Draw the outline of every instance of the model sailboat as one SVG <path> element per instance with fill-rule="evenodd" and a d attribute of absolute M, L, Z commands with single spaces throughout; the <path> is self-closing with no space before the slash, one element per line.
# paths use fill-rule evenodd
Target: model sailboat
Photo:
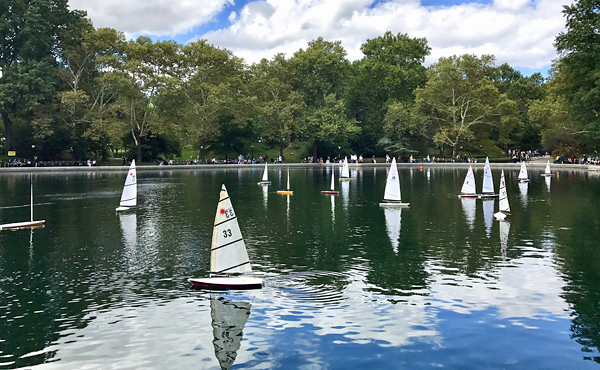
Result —
<path fill-rule="evenodd" d="M 136 173 L 135 160 L 132 160 L 125 182 L 123 189 L 122 195 L 119 206 L 116 210 L 118 212 L 129 210 L 131 208 L 136 206 L 137 202 L 137 180 Z"/>
<path fill-rule="evenodd" d="M 483 184 L 481 198 L 489 198 L 498 197 L 498 194 L 494 194 L 493 178 L 488 156 L 486 159 L 484 170 Z"/>
<path fill-rule="evenodd" d="M 500 184 L 499 195 L 499 212 L 495 213 L 494 216 L 497 220 L 505 220 L 506 216 L 510 214 L 510 206 L 508 200 L 504 174 L 502 169 Z"/>
<path fill-rule="evenodd" d="M 287 190 L 279 190 L 278 189 L 277 194 L 292 195 L 293 195 L 293 191 L 290 190 L 290 181 L 289 174 L 289 170 L 288 168 L 287 175 Z"/>
<path fill-rule="evenodd" d="M 0 230 L 9 229 L 16 229 L 27 228 L 40 227 L 44 225 L 45 221 L 46 220 L 34 221 L 33 208 L 34 204 L 33 199 L 33 187 L 32 176 L 30 173 L 30 221 L 21 222 L 4 224 L 0 225 Z"/>
<path fill-rule="evenodd" d="M 335 179 L 335 171 L 332 169 L 331 183 L 330 190 L 325 190 L 320 192 L 323 194 L 338 195 L 339 193 L 339 192 L 334 190 L 335 188 L 334 177 Z"/>
<path fill-rule="evenodd" d="M 541 174 L 541 176 L 544 176 L 549 177 L 553 176 L 550 169 L 549 160 L 546 165 L 544 173 Z"/>
<path fill-rule="evenodd" d="M 472 167 L 470 166 L 462 186 L 460 194 L 457 196 L 460 198 L 477 198 L 481 195 L 476 194 L 475 181 L 474 175 L 473 172 Z"/>
<path fill-rule="evenodd" d="M 529 182 L 529 180 L 526 166 L 525 162 L 522 162 L 522 163 L 518 177 L 519 181 L 523 183 L 525 182 Z"/>
<path fill-rule="evenodd" d="M 262 179 L 260 182 L 257 183 L 260 185 L 268 185 L 272 183 L 268 180 L 268 176 L 267 163 L 265 163 L 265 166 Z"/>
<path fill-rule="evenodd" d="M 406 207 L 410 205 L 410 203 L 401 203 L 401 197 L 400 186 L 398 172 L 396 162 L 394 157 L 390 166 L 386 183 L 384 194 L 384 202 L 380 203 L 380 207 Z"/>
<path fill-rule="evenodd" d="M 259 278 L 243 276 L 231 276 L 230 274 L 248 273 L 252 271 L 251 266 L 241 232 L 225 185 L 222 185 L 219 201 L 217 208 L 211 245 L 210 274 L 209 278 L 192 278 L 188 280 L 195 286 L 207 289 L 215 289 L 219 290 L 234 289 L 254 289 L 261 288 L 263 281 Z"/>
<path fill-rule="evenodd" d="M 351 181 L 352 179 L 350 176 L 349 168 L 347 160 L 347 158 L 346 156 L 343 163 L 342 172 L 340 177 L 340 181 Z"/>

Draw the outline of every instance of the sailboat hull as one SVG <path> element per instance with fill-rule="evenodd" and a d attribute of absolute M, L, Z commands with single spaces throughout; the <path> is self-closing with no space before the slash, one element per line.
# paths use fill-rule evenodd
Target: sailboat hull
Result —
<path fill-rule="evenodd" d="M 499 196 L 499 194 L 495 194 L 489 193 L 491 194 L 482 194 L 478 197 L 482 199 L 498 198 Z"/>
<path fill-rule="evenodd" d="M 340 194 L 339 193 L 339 191 L 334 191 L 329 190 L 325 191 L 321 191 L 321 194 L 336 195 Z"/>
<path fill-rule="evenodd" d="M 293 191 L 290 191 L 280 190 L 276 192 L 278 193 L 277 194 L 289 195 L 293 195 Z"/>
<path fill-rule="evenodd" d="M 119 207 L 114 210 L 117 212 L 122 212 L 127 211 L 133 208 L 131 207 Z"/>
<path fill-rule="evenodd" d="M 494 216 L 497 220 L 501 221 L 506 219 L 507 214 L 503 212 L 498 212 L 494 214 Z"/>
<path fill-rule="evenodd" d="M 551 174 L 544 173 L 540 175 L 542 176 L 549 177 L 554 176 L 554 174 L 549 173 Z"/>
<path fill-rule="evenodd" d="M 400 208 L 409 207 L 410 205 L 410 203 L 395 202 L 387 201 L 389 202 L 385 202 L 379 203 L 380 208 L 381 207 Z"/>
<path fill-rule="evenodd" d="M 354 179 L 350 178 L 341 178 L 338 180 L 343 181 L 351 181 Z"/>
<path fill-rule="evenodd" d="M 12 223 L 0 225 L 0 230 L 9 229 L 14 229 L 29 228 L 40 227 L 44 226 L 45 220 L 42 220 L 38 221 L 32 221 L 22 222 Z"/>
<path fill-rule="evenodd" d="M 480 198 L 481 196 L 481 194 L 459 194 L 458 197 L 461 198 Z"/>
<path fill-rule="evenodd" d="M 257 183 L 259 185 L 269 185 L 272 183 L 269 181 L 262 181 Z"/>
<path fill-rule="evenodd" d="M 259 278 L 247 277 L 214 277 L 210 278 L 197 278 L 199 279 L 191 278 L 187 280 L 192 283 L 194 287 L 203 289 L 214 290 L 238 290 L 261 289 L 263 285 L 263 280 Z"/>
<path fill-rule="evenodd" d="M 523 183 L 527 183 L 531 180 L 527 179 L 519 179 L 519 182 Z"/>

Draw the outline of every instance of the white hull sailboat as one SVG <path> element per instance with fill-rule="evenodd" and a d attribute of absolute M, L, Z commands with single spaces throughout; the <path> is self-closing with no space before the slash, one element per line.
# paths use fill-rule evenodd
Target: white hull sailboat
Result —
<path fill-rule="evenodd" d="M 267 163 L 265 163 L 265 166 L 262 179 L 260 182 L 257 183 L 260 185 L 268 185 L 272 183 L 268 180 L 268 176 Z"/>
<path fill-rule="evenodd" d="M 528 177 L 527 169 L 526 166 L 525 162 L 522 162 L 522 163 L 518 177 L 519 181 L 523 183 L 528 182 L 530 181 Z"/>
<path fill-rule="evenodd" d="M 401 203 L 401 193 L 400 188 L 399 177 L 396 162 L 394 157 L 390 166 L 386 183 L 384 194 L 384 202 L 378 204 L 382 207 L 408 207 L 411 203 Z"/>
<path fill-rule="evenodd" d="M 487 198 L 491 198 L 498 197 L 498 194 L 495 194 L 494 191 L 493 178 L 489 161 L 489 157 L 486 157 L 486 162 L 485 162 L 483 182 L 482 193 L 480 197 L 484 199 Z"/>
<path fill-rule="evenodd" d="M 324 190 L 320 192 L 323 194 L 336 195 L 340 194 L 338 193 L 340 192 L 335 190 L 335 185 L 334 181 L 335 177 L 335 172 L 332 168 L 332 172 L 330 190 Z"/>
<path fill-rule="evenodd" d="M 126 211 L 137 205 L 137 180 L 136 173 L 135 160 L 132 160 L 125 182 L 123 189 L 122 195 L 119 206 L 116 210 L 118 212 Z"/>
<path fill-rule="evenodd" d="M 233 209 L 232 204 L 225 186 L 226 185 L 222 185 L 219 201 L 217 208 L 211 245 L 210 274 L 209 278 L 192 278 L 188 279 L 194 286 L 199 288 L 219 290 L 236 289 L 257 289 L 262 288 L 263 280 L 259 278 L 244 276 L 234 276 L 230 275 L 253 272 L 236 216 Z"/>
<path fill-rule="evenodd" d="M 342 172 L 340 177 L 340 181 L 351 181 L 352 179 L 350 176 L 349 168 L 347 160 L 347 158 L 346 156 L 343 163 Z"/>
<path fill-rule="evenodd" d="M 462 186 L 460 194 L 457 196 L 460 198 L 477 198 L 481 196 L 477 194 L 476 193 L 475 180 L 473 172 L 472 167 L 470 166 Z"/>
<path fill-rule="evenodd" d="M 544 173 L 541 174 L 541 176 L 544 176 L 549 177 L 553 176 L 550 169 L 549 160 L 546 165 Z"/>
<path fill-rule="evenodd" d="M 33 200 L 33 187 L 32 176 L 30 173 L 30 221 L 19 222 L 13 223 L 4 224 L 0 225 L 0 230 L 9 229 L 19 229 L 26 228 L 43 227 L 45 220 L 34 221 L 33 208 L 34 205 Z"/>
<path fill-rule="evenodd" d="M 293 195 L 293 191 L 290 190 L 290 182 L 289 173 L 289 169 L 288 167 L 287 176 L 287 190 L 279 190 L 278 189 L 277 194 L 289 195 Z"/>
<path fill-rule="evenodd" d="M 502 170 L 500 183 L 499 194 L 499 212 L 495 213 L 494 216 L 496 219 L 501 221 L 505 219 L 510 213 L 510 206 L 508 200 L 505 179 L 503 170 Z"/>

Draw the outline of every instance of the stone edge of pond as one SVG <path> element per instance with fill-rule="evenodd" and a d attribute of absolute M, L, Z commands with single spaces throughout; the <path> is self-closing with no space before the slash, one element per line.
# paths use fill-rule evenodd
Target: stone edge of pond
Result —
<path fill-rule="evenodd" d="M 55 167 L 4 167 L 0 168 L 0 174 L 21 173 L 37 172 L 42 173 L 77 173 L 100 172 L 124 172 L 128 170 L 129 166 L 59 166 Z M 247 164 L 201 164 L 199 165 L 172 165 L 168 166 L 148 165 L 137 166 L 136 170 L 141 172 L 152 171 L 195 171 L 200 170 L 207 171 L 215 169 L 252 169 L 261 170 L 265 167 L 261 164 L 255 164 L 251 165 Z M 475 168 L 484 168 L 484 162 L 479 163 L 398 163 L 398 167 L 403 168 L 442 168 L 467 168 L 471 166 Z M 282 164 L 269 164 L 269 168 L 307 168 L 341 166 L 341 164 L 301 163 L 294 163 L 288 164 L 284 163 Z M 600 165 L 560 164 L 551 164 L 552 170 L 579 170 L 600 171 Z M 348 164 L 352 168 L 386 168 L 390 164 L 382 163 L 364 163 L 360 164 Z M 492 163 L 491 167 L 496 169 L 501 168 L 516 169 L 520 168 L 521 163 Z M 527 164 L 529 169 L 541 170 L 546 166 L 546 161 L 538 160 Z"/>

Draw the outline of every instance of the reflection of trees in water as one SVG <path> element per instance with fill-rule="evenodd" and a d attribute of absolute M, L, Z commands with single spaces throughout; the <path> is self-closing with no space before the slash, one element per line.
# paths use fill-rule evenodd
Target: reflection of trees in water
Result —
<path fill-rule="evenodd" d="M 229 369 L 233 364 L 237 356 L 237 352 L 240 348 L 243 335 L 243 330 L 250 314 L 251 302 L 246 301 L 229 299 L 228 297 L 220 296 L 222 297 L 212 298 L 210 302 L 213 332 L 214 338 L 213 343 L 216 357 L 222 369 Z"/>

